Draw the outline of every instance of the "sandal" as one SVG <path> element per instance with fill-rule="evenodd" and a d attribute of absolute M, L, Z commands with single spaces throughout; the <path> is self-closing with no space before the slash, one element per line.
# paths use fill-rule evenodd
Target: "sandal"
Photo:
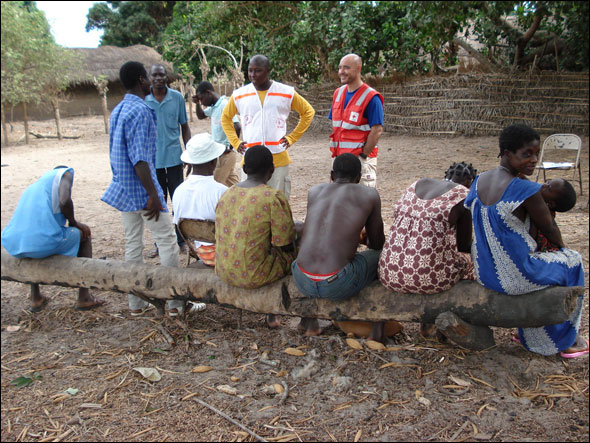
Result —
<path fill-rule="evenodd" d="M 206 309 L 206 303 L 201 303 L 187 302 L 187 308 L 186 313 L 187 315 L 202 311 Z M 183 308 L 173 308 L 168 311 L 168 315 L 171 317 L 176 317 L 183 314 L 184 312 Z"/>
<path fill-rule="evenodd" d="M 154 305 L 150 303 L 145 307 L 140 309 L 130 310 L 130 315 L 134 317 L 140 316 L 144 314 L 148 311 L 154 309 L 155 307 Z"/>
<path fill-rule="evenodd" d="M 586 343 L 586 347 L 584 350 L 572 352 L 570 353 L 562 352 L 560 353 L 561 357 L 566 358 L 576 358 L 590 353 L 590 348 L 588 339 L 584 339 Z"/>

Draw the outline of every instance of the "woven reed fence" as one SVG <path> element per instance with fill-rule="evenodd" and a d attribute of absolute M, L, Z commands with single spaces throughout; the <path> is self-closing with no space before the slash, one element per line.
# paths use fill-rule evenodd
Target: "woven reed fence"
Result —
<path fill-rule="evenodd" d="M 589 73 L 545 73 L 534 75 L 473 74 L 444 77 L 434 77 L 401 83 L 376 86 L 385 99 L 384 116 L 384 131 L 420 135 L 498 135 L 503 128 L 513 123 L 525 123 L 545 134 L 563 132 L 589 136 Z M 312 105 L 316 111 L 312 129 L 329 131 L 331 127 L 328 117 L 333 92 L 338 84 L 317 87 L 301 93 Z"/>

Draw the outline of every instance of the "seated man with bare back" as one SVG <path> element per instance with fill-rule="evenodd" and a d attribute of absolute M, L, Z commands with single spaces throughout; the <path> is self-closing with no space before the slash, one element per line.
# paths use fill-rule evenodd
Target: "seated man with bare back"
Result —
<path fill-rule="evenodd" d="M 361 163 L 355 155 L 346 153 L 339 156 L 334 160 L 330 183 L 317 185 L 309 190 L 307 210 L 298 256 L 292 265 L 293 280 L 301 293 L 308 298 L 325 298 L 335 301 L 351 298 L 376 279 L 380 254 L 385 240 L 380 197 L 376 190 L 359 184 L 361 176 Z M 300 329 L 305 329 L 305 335 L 318 335 L 320 331 L 317 319 L 301 319 Z M 357 253 L 361 231 L 366 228 L 369 249 Z M 374 323 L 370 338 L 383 341 L 382 324 Z"/>

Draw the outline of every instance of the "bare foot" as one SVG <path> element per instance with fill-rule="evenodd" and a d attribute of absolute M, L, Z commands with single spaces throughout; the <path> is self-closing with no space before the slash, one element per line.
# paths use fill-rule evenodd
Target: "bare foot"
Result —
<path fill-rule="evenodd" d="M 48 303 L 49 299 L 47 297 L 41 296 L 40 295 L 35 299 L 36 300 L 31 302 L 31 307 L 29 308 L 30 312 L 36 313 L 41 311 L 45 308 Z"/>
<path fill-rule="evenodd" d="M 307 337 L 314 336 L 318 336 L 322 334 L 323 330 L 319 327 L 317 329 L 313 328 L 309 328 L 305 331 L 304 335 Z"/>
<path fill-rule="evenodd" d="M 306 336 L 316 336 L 321 335 L 322 329 L 320 328 L 318 320 L 314 318 L 301 318 L 301 320 L 297 327 L 297 330 L 302 333 Z"/>
<path fill-rule="evenodd" d="M 378 341 L 376 342 L 384 343 L 385 341 L 385 332 L 384 330 L 385 322 L 373 322 L 372 325 L 371 331 L 368 337 L 369 340 Z"/>
<path fill-rule="evenodd" d="M 103 305 L 107 302 L 106 301 L 102 299 L 90 296 L 88 299 L 82 300 L 78 300 L 75 310 L 84 311 L 90 310 Z"/>
<path fill-rule="evenodd" d="M 436 335 L 436 328 L 435 324 L 431 323 L 421 323 L 420 326 L 420 330 L 419 334 L 424 338 L 430 338 Z"/>
<path fill-rule="evenodd" d="M 278 328 L 280 325 L 280 321 L 279 317 L 273 314 L 267 314 L 266 317 L 266 322 L 268 327 L 272 329 Z"/>

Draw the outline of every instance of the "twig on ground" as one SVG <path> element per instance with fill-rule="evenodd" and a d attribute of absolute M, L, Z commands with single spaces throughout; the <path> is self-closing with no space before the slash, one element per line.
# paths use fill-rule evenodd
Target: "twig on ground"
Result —
<path fill-rule="evenodd" d="M 280 364 L 276 361 L 274 361 L 260 358 L 258 361 L 263 364 L 274 367 L 276 367 Z"/>
<path fill-rule="evenodd" d="M 366 350 L 368 353 L 381 360 L 386 363 L 389 363 L 389 361 L 385 359 L 376 353 L 369 350 Z"/>
<path fill-rule="evenodd" d="M 174 339 L 171 335 L 164 327 L 159 324 L 156 325 L 158 329 L 162 334 L 166 340 L 170 345 L 174 345 L 175 344 L 175 340 Z"/>
<path fill-rule="evenodd" d="M 283 394 L 282 392 L 281 397 L 278 404 L 282 406 L 285 402 L 287 398 L 289 393 L 289 389 L 288 386 L 285 381 L 282 381 L 280 382 L 284 389 Z"/>
<path fill-rule="evenodd" d="M 39 139 L 56 139 L 59 137 L 56 135 L 46 135 L 29 131 L 29 133 Z M 82 137 L 80 136 L 62 136 L 63 139 L 78 139 Z"/>
<path fill-rule="evenodd" d="M 263 442 L 268 442 L 264 438 L 258 435 L 243 425 L 217 409 L 205 402 L 197 398 L 192 399 L 198 403 L 216 413 L 241 429 L 245 431 L 252 436 L 258 441 Z"/>
<path fill-rule="evenodd" d="M 453 435 L 449 440 L 451 442 L 455 440 L 459 435 L 466 427 L 470 422 L 471 421 L 467 420 L 461 426 Z"/>

